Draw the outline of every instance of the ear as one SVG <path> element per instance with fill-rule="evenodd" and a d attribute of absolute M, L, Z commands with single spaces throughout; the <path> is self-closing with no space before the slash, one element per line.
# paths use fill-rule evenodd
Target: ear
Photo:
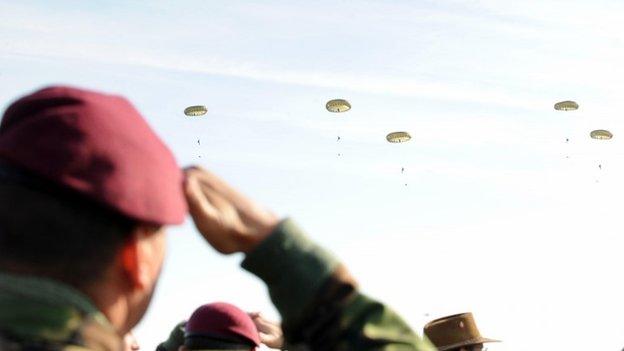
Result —
<path fill-rule="evenodd" d="M 158 233 L 158 229 L 151 226 L 143 225 L 138 225 L 134 229 L 129 238 L 124 244 L 121 251 L 121 265 L 133 289 L 141 290 L 150 287 L 162 263 L 162 256 L 159 251 L 158 236 L 163 236 L 163 233 Z"/>
<path fill-rule="evenodd" d="M 133 232 L 128 240 L 123 245 L 121 253 L 121 264 L 124 272 L 133 288 L 144 288 L 142 275 L 145 275 L 140 270 L 139 255 L 140 257 L 137 233 L 138 228 L 133 231 Z"/>

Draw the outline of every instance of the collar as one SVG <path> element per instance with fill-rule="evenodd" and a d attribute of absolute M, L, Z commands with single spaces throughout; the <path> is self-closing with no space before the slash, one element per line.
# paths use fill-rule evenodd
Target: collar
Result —
<path fill-rule="evenodd" d="M 119 350 L 122 341 L 104 315 L 98 310 L 87 296 L 73 288 L 53 280 L 39 277 L 16 275 L 0 272 L 0 331 L 4 334 L 18 342 L 84 346 L 92 350 Z"/>

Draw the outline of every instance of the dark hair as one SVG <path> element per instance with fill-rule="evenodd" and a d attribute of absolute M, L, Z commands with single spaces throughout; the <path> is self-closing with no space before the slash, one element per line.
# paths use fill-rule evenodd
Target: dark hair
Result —
<path fill-rule="evenodd" d="M 70 190 L 62 188 L 0 163 L 0 270 L 49 277 L 66 283 L 78 288 L 86 287 L 100 279 L 114 259 L 115 255 L 129 236 L 135 224 L 133 221 Z"/>

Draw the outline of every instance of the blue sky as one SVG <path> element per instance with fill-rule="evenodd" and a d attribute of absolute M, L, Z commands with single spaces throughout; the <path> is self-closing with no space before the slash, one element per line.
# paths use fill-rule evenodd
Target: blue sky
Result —
<path fill-rule="evenodd" d="M 68 83 L 128 95 L 173 150 L 181 165 L 196 163 L 207 166 L 282 216 L 292 216 L 318 241 L 339 255 L 358 277 L 364 291 L 391 304 L 418 330 L 431 318 L 473 310 L 483 334 L 506 341 L 490 350 L 620 349 L 624 342 L 620 248 L 624 167 L 621 141 L 623 100 L 620 96 L 624 74 L 623 3 L 618 1 L 222 1 L 54 1 L 0 1 L 0 105 L 4 106 L 17 96 L 47 84 Z M 260 282 L 237 267 L 240 257 L 222 257 L 202 243 L 189 222 L 171 230 L 169 256 L 155 301 L 136 333 L 146 350 L 154 347 L 176 322 L 204 302 L 224 300 L 277 317 Z M 349 99 L 354 109 L 338 116 L 324 111 L 325 101 L 339 97 Z M 407 129 L 413 138 L 408 144 L 392 145 L 385 142 L 386 133 Z M 204 118 L 190 119 L 181 114 L 185 106 L 204 103 L 210 111 Z M 580 110 L 566 113 L 552 110 L 553 103 L 569 99 L 579 101 Z M 607 143 L 589 139 L 590 130 L 610 129 L 616 137 Z"/>

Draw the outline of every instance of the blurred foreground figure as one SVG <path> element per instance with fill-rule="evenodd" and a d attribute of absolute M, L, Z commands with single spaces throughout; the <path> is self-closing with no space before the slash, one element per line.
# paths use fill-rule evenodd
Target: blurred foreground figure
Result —
<path fill-rule="evenodd" d="M 464 313 L 440 318 L 430 322 L 424 327 L 424 333 L 429 340 L 436 346 L 439 351 L 480 351 L 484 350 L 484 343 L 499 342 L 499 341 L 482 337 L 477 327 L 472 313 Z"/>
<path fill-rule="evenodd" d="M 182 188 L 183 175 L 172 154 L 132 105 L 122 97 L 67 87 L 50 87 L 21 98 L 7 108 L 0 124 L 0 350 L 120 350 L 124 347 L 123 338 L 139 321 L 147 309 L 159 276 L 165 252 L 165 225 L 182 223 L 188 211 Z"/>
<path fill-rule="evenodd" d="M 429 343 L 422 340 L 393 312 L 383 305 L 360 294 L 353 279 L 336 258 L 308 239 L 290 219 L 282 221 L 246 198 L 211 173 L 194 167 L 182 173 L 170 151 L 127 100 L 121 97 L 68 87 L 51 87 L 22 98 L 8 107 L 0 124 L 0 350 L 124 350 L 123 338 L 141 319 L 147 309 L 160 274 L 165 253 L 165 229 L 167 225 L 182 223 L 189 208 L 198 230 L 215 249 L 224 254 L 239 252 L 246 254 L 242 266 L 266 282 L 272 299 L 282 316 L 286 342 L 300 344 L 311 350 L 433 350 Z"/>

